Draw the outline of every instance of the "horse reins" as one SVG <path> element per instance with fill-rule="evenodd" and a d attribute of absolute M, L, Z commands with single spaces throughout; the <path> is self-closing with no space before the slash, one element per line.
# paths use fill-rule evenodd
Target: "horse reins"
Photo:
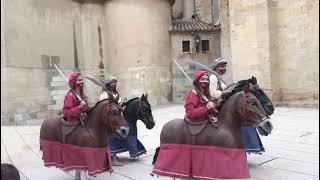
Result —
<path fill-rule="evenodd" d="M 113 126 L 110 118 L 110 121 L 108 117 L 107 119 L 107 124 L 109 122 L 110 123 L 110 127 L 112 130 L 113 132 L 115 130 L 115 126 L 114 128 Z M 122 110 L 121 112 L 121 106 L 119 104 L 115 103 L 115 104 L 121 114 Z M 107 107 L 112 105 L 112 103 L 108 103 Z M 107 115 L 110 110 L 110 108 L 108 108 L 107 113 Z"/>
<path fill-rule="evenodd" d="M 243 107 L 244 117 L 243 121 L 246 121 L 248 119 L 249 115 L 248 116 L 249 112 L 248 114 L 247 101 L 247 97 L 248 97 L 244 91 L 242 92 L 243 98 L 243 105 L 244 103 Z"/>

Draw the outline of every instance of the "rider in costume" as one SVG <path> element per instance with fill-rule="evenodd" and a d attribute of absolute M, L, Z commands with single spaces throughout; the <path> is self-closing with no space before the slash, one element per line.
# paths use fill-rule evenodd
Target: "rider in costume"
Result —
<path fill-rule="evenodd" d="M 88 109 L 87 100 L 86 96 L 84 94 L 83 90 L 84 84 L 82 75 L 78 72 L 74 72 L 69 75 L 68 80 L 68 84 L 70 88 L 70 89 L 66 95 L 64 101 L 63 112 L 63 116 L 66 121 L 75 122 L 85 118 L 87 109 Z"/>
<path fill-rule="evenodd" d="M 256 130 L 256 128 L 251 126 L 247 124 L 243 124 L 241 129 L 244 142 L 245 148 L 248 153 L 259 153 L 264 152 L 264 148 L 262 144 L 261 140 Z M 210 78 L 210 93 L 213 98 L 218 101 L 220 100 L 223 95 L 227 95 L 231 91 L 226 90 L 227 85 L 217 78 L 217 76 L 211 73 Z M 219 58 L 212 61 L 211 67 L 220 77 L 226 73 L 226 71 L 227 61 L 221 58 Z"/>
<path fill-rule="evenodd" d="M 122 100 L 117 90 L 117 81 L 116 77 L 112 76 L 107 76 L 105 80 L 104 79 L 104 84 L 106 88 L 107 91 L 103 91 L 100 95 L 100 100 L 109 99 L 110 96 L 115 102 L 116 102 L 120 105 L 122 102 Z M 115 166 L 122 166 L 123 164 L 116 155 L 117 154 L 112 153 L 112 149 L 111 147 L 114 142 L 113 137 L 117 135 L 114 132 L 110 137 L 109 147 L 111 151 L 112 155 L 112 159 L 114 167 Z"/>
<path fill-rule="evenodd" d="M 194 88 L 187 93 L 186 97 L 185 108 L 186 112 L 186 116 L 191 122 L 200 123 L 210 118 L 213 114 L 217 112 L 216 108 L 216 104 L 212 101 L 210 101 L 211 98 L 209 92 L 209 77 L 207 71 L 202 69 L 200 69 L 195 71 L 195 76 L 194 74 L 193 82 Z M 203 95 L 206 99 L 210 100 L 206 102 L 207 101 L 203 98 Z"/>

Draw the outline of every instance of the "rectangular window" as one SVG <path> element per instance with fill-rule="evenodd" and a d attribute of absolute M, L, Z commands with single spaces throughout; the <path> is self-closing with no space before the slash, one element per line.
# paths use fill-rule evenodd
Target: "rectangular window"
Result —
<path fill-rule="evenodd" d="M 209 52 L 210 51 L 209 44 L 209 40 L 203 40 L 201 41 L 202 45 L 201 43 L 202 47 L 202 52 Z"/>
<path fill-rule="evenodd" d="M 182 41 L 182 52 L 190 52 L 190 41 Z"/>

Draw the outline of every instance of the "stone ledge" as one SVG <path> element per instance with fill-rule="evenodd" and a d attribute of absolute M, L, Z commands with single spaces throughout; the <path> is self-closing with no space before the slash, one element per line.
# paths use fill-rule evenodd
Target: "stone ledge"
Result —
<path fill-rule="evenodd" d="M 58 87 L 56 86 L 62 87 L 66 87 L 67 85 L 67 83 L 65 82 L 57 81 L 53 81 L 50 83 L 51 87 Z"/>
<path fill-rule="evenodd" d="M 290 102 L 273 102 L 274 106 L 281 107 L 299 107 L 312 108 L 316 108 L 318 107 L 319 109 L 319 101 L 308 101 L 310 102 L 303 101 L 305 102 L 299 101 L 292 101 Z"/>
<path fill-rule="evenodd" d="M 72 1 L 80 3 L 98 3 L 102 4 L 106 1 L 108 0 L 72 0 Z M 171 6 L 175 4 L 175 0 L 168 0 Z"/>

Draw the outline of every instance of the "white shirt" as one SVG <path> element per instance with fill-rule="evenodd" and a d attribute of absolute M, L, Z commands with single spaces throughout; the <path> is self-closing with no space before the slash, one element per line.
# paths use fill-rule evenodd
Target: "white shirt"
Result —
<path fill-rule="evenodd" d="M 100 101 L 105 99 L 109 99 L 107 98 L 109 97 L 107 92 L 103 91 L 100 95 Z M 121 97 L 119 97 L 118 103 L 121 103 L 122 101 Z M 117 94 L 111 94 L 115 97 L 113 98 L 116 98 Z"/>
<path fill-rule="evenodd" d="M 220 98 L 222 94 L 222 92 L 219 88 L 218 81 L 219 83 L 219 81 L 216 75 L 212 74 L 209 77 L 210 84 L 209 85 L 210 94 L 213 99 L 216 100 Z M 224 90 L 227 86 L 226 84 L 221 81 L 220 82 L 222 90 Z"/>

